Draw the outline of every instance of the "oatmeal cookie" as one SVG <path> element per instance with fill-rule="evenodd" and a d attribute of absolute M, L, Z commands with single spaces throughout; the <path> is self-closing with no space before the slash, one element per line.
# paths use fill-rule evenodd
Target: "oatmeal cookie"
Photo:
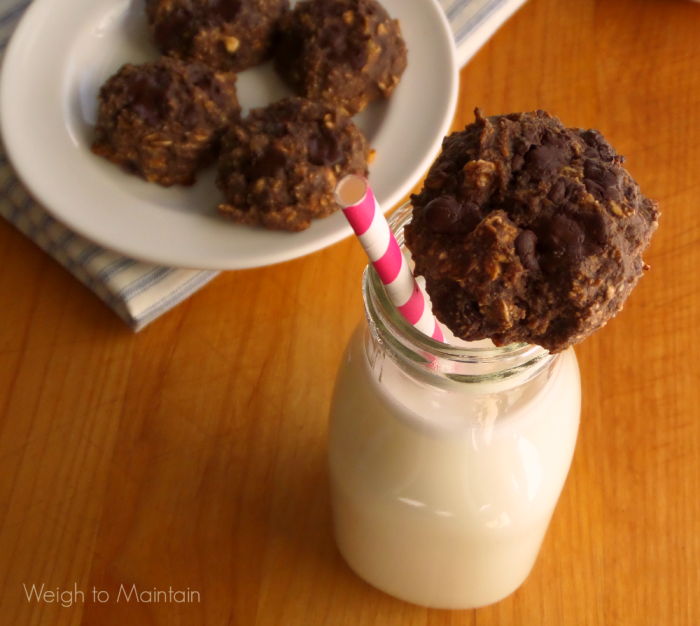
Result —
<path fill-rule="evenodd" d="M 293 11 L 282 20 L 280 40 L 275 50 L 275 68 L 299 95 L 340 107 L 350 116 L 360 111 L 371 101 L 381 98 L 388 98 L 398 83 L 407 65 L 407 53 L 398 22 L 391 19 L 384 8 L 375 0 L 304 0 L 296 5 Z"/>
<path fill-rule="evenodd" d="M 622 165 L 623 160 L 597 130 L 566 129 L 558 119 L 543 111 L 486 117 L 476 109 L 476 122 L 444 139 L 441 154 L 431 168 L 421 192 L 410 197 L 414 206 L 412 223 L 406 228 L 406 241 L 416 263 L 416 273 L 425 276 L 435 315 L 459 337 L 466 340 L 491 339 L 498 346 L 514 342 L 536 343 L 556 353 L 584 339 L 618 313 L 646 267 L 642 257 L 660 216 L 657 204 L 645 196 Z"/>
<path fill-rule="evenodd" d="M 369 150 L 365 137 L 347 117 L 334 108 L 301 98 L 290 97 L 263 108 L 252 110 L 247 118 L 232 126 L 225 136 L 219 162 L 217 185 L 227 199 L 219 208 L 221 214 L 242 224 L 259 225 L 272 230 L 300 231 L 310 227 L 312 219 L 326 217 L 339 208 L 333 198 L 336 181 L 346 174 L 366 175 Z"/>
<path fill-rule="evenodd" d="M 215 71 L 199 63 L 187 64 L 164 56 L 156 62 L 139 65 L 126 64 L 103 85 L 99 93 L 99 109 L 92 151 L 122 167 L 127 171 L 164 186 L 194 184 L 196 171 L 216 159 L 221 136 L 229 123 L 240 118 L 240 109 L 235 90 L 236 74 Z"/>
<path fill-rule="evenodd" d="M 289 0 L 146 0 L 146 14 L 151 38 L 160 51 L 180 59 L 200 61 L 216 69 L 238 72 L 259 64 L 271 57 L 273 44 L 281 17 L 289 11 Z"/>

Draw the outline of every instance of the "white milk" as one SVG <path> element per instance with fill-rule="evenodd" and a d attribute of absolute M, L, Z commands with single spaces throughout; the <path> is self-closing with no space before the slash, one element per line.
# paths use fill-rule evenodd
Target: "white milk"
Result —
<path fill-rule="evenodd" d="M 513 592 L 526 578 L 534 564 L 573 457 L 580 412 L 580 381 L 576 358 L 571 348 L 550 363 L 541 374 L 529 379 L 527 371 L 493 382 L 458 382 L 411 371 L 384 343 L 371 336 L 366 323 L 353 336 L 338 375 L 330 420 L 329 455 L 335 535 L 340 551 L 352 569 L 370 584 L 400 599 L 423 606 L 458 609 L 472 608 L 496 602 Z"/>

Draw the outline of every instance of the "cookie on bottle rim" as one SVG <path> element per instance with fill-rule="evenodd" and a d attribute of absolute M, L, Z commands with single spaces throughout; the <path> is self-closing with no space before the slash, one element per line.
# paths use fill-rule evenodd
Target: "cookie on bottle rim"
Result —
<path fill-rule="evenodd" d="M 489 338 L 498 346 L 516 342 L 535 343 L 557 353 L 584 339 L 618 313 L 647 266 L 641 257 L 659 223 L 658 203 L 643 195 L 638 185 L 621 165 L 624 161 L 598 131 L 565 127 L 557 118 L 544 111 L 487 117 L 477 108 L 475 122 L 445 138 L 440 155 L 430 169 L 421 192 L 412 196 L 413 220 L 405 229 L 406 243 L 414 258 L 416 274 L 424 276 L 435 314 L 458 337 L 468 341 Z"/>

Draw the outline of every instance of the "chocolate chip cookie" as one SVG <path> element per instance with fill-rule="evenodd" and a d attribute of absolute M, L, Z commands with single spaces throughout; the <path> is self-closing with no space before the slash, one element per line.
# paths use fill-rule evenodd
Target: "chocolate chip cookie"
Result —
<path fill-rule="evenodd" d="M 556 353 L 584 339 L 617 313 L 647 266 L 641 258 L 661 215 L 656 202 L 644 196 L 622 164 L 623 160 L 597 130 L 565 128 L 559 120 L 543 111 L 486 117 L 476 109 L 476 122 L 444 139 L 441 154 L 430 169 L 421 193 L 412 196 L 413 220 L 406 228 L 406 241 L 416 263 L 416 273 L 424 276 L 436 316 L 457 336 L 468 341 L 489 338 L 497 345 L 519 342 L 536 343 Z"/>
<path fill-rule="evenodd" d="M 216 69 L 238 72 L 257 65 L 271 57 L 272 48 L 280 19 L 289 9 L 289 0 L 146 0 L 146 14 L 151 38 L 162 53 L 186 60 L 198 60 Z"/>
<path fill-rule="evenodd" d="M 407 53 L 398 22 L 391 19 L 384 8 L 375 0 L 304 0 L 296 5 L 293 11 L 282 19 L 280 40 L 275 49 L 275 69 L 299 95 L 340 107 L 350 116 L 360 111 L 371 101 L 382 98 L 388 98 L 398 83 L 407 65 Z"/>
<path fill-rule="evenodd" d="M 164 186 L 194 184 L 197 170 L 215 160 L 221 136 L 229 123 L 240 118 L 240 108 L 236 94 L 236 74 L 216 71 L 200 63 L 188 64 L 163 56 L 159 61 L 138 65 L 126 64 L 103 85 L 99 93 L 99 109 L 92 151 L 122 167 L 127 171 Z"/>
<path fill-rule="evenodd" d="M 233 125 L 225 136 L 219 162 L 217 185 L 226 198 L 226 203 L 219 206 L 220 214 L 242 224 L 259 225 L 272 230 L 300 231 L 310 227 L 312 219 L 326 217 L 339 208 L 332 197 L 336 181 L 346 174 L 366 175 L 369 149 L 366 139 L 349 118 L 334 108 L 302 98 L 292 97 L 252 111 L 239 123 Z"/>

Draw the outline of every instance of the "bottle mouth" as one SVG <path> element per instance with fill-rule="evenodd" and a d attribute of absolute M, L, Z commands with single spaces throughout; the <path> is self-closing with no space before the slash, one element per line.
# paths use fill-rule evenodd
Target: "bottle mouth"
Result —
<path fill-rule="evenodd" d="M 455 345 L 438 341 L 420 332 L 403 317 L 389 298 L 379 277 L 370 263 L 363 274 L 363 292 L 366 314 L 372 335 L 381 343 L 387 346 L 391 355 L 401 364 L 422 370 L 427 374 L 439 376 L 461 382 L 483 382 L 500 380 L 516 376 L 528 379 L 557 357 L 540 346 L 524 343 L 515 343 L 500 347 L 477 342 L 472 345 Z M 410 202 L 401 206 L 388 218 L 389 224 L 403 253 L 410 258 L 410 252 L 405 246 L 404 228 L 412 219 L 412 207 Z"/>

